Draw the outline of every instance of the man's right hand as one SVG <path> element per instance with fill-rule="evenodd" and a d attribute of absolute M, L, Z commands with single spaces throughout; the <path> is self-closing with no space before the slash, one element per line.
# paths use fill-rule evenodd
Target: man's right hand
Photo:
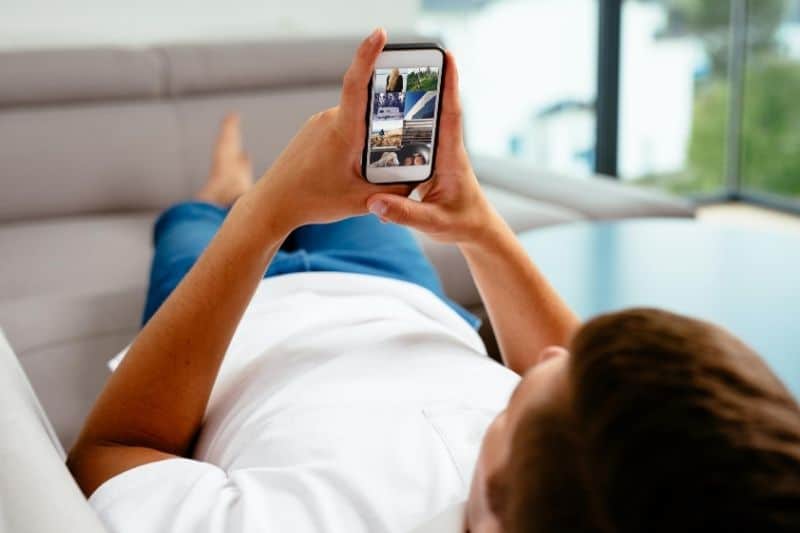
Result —
<path fill-rule="evenodd" d="M 396 195 L 381 193 L 370 196 L 367 202 L 368 209 L 383 221 L 396 223 L 412 227 L 429 235 L 437 241 L 465 244 L 482 241 L 498 223 L 502 223 L 485 197 L 474 173 L 463 142 L 462 115 L 459 93 L 457 68 L 452 54 L 447 51 L 443 96 L 434 174 L 432 178 L 417 189 L 421 197 L 419 201 Z"/>
<path fill-rule="evenodd" d="M 452 56 L 449 52 L 446 57 L 446 69 L 435 173 L 431 180 L 418 188 L 422 201 L 417 201 L 383 192 L 370 196 L 367 201 L 368 209 L 383 220 L 410 226 L 440 241 L 457 243 L 466 259 L 495 331 L 504 361 L 509 368 L 521 374 L 538 363 L 540 352 L 551 346 L 566 346 L 580 322 L 532 262 L 511 229 L 489 203 L 482 191 L 472 168 L 463 143 L 461 106 L 459 96 L 457 70 Z"/>

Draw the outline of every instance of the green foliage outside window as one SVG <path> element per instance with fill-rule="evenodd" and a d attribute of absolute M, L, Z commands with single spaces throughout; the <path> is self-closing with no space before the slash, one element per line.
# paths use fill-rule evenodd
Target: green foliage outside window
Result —
<path fill-rule="evenodd" d="M 785 0 L 751 0 L 748 4 L 748 50 L 741 138 L 741 173 L 745 188 L 800 198 L 800 63 L 781 57 L 776 35 L 786 8 Z M 722 0 L 669 0 L 670 26 L 666 33 L 695 35 L 702 40 L 711 60 L 712 66 L 710 78 L 697 82 L 687 168 L 684 172 L 672 175 L 647 176 L 642 179 L 643 185 L 653 185 L 679 193 L 716 193 L 724 186 L 726 163 L 726 140 L 729 111 L 729 82 L 727 78 L 727 60 L 729 52 L 730 2 Z"/>
<path fill-rule="evenodd" d="M 745 85 L 745 103 L 742 122 L 742 150 L 741 173 L 747 188 L 792 196 L 800 196 L 800 106 L 797 99 L 800 94 L 800 64 L 773 57 L 765 57 L 747 69 Z M 689 153 L 689 174 L 676 180 L 670 188 L 678 192 L 701 191 L 708 192 L 720 186 L 725 165 L 725 148 L 728 106 L 728 85 L 726 80 L 716 80 L 704 87 L 700 88 L 696 97 Z"/>
<path fill-rule="evenodd" d="M 408 73 L 406 91 L 436 91 L 438 84 L 438 74 L 436 71 L 426 68 L 418 70 L 420 71 Z"/>

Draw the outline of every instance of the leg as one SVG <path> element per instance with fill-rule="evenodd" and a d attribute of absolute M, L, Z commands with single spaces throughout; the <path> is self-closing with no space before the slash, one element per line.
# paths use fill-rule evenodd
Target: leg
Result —
<path fill-rule="evenodd" d="M 154 231 L 155 250 L 151 268 L 149 285 L 145 307 L 142 318 L 142 326 L 148 321 L 195 263 L 210 242 L 223 222 L 230 205 L 253 184 L 250 162 L 242 148 L 239 118 L 235 115 L 228 115 L 223 122 L 214 151 L 212 169 L 207 184 L 195 195 L 195 201 L 180 203 L 168 209 L 157 220 Z"/>
<path fill-rule="evenodd" d="M 392 249 L 399 247 L 406 247 L 417 248 L 417 243 L 413 236 L 406 228 L 393 224 L 383 224 L 373 214 L 349 218 L 338 222 L 327 224 L 319 224 L 304 226 L 294 231 L 291 236 L 294 246 L 298 249 L 303 249 L 310 253 L 334 251 L 355 251 L 374 250 L 383 248 Z"/>
<path fill-rule="evenodd" d="M 418 242 L 407 228 L 392 224 L 384 224 L 372 215 L 351 218 L 332 224 L 304 226 L 292 234 L 292 244 L 300 253 L 307 252 L 308 270 L 359 273 L 392 278 L 417 284 L 429 290 L 439 297 L 475 328 L 480 327 L 479 319 L 445 296 L 437 271 L 424 254 Z"/>
<path fill-rule="evenodd" d="M 211 241 L 223 222 L 228 210 L 218 205 L 199 201 L 189 201 L 174 205 L 162 214 L 157 220 L 154 231 L 155 250 L 152 262 L 145 306 L 141 322 L 142 326 L 149 320 L 189 271 Z M 306 270 L 305 265 L 301 258 L 280 249 L 273 259 L 265 277 Z"/>
<path fill-rule="evenodd" d="M 214 204 L 197 201 L 177 204 L 166 211 L 158 218 L 154 230 L 154 243 L 155 249 L 152 263 L 145 307 L 142 318 L 142 326 L 148 321 L 195 263 L 207 246 L 222 224 L 228 210 Z"/>
<path fill-rule="evenodd" d="M 377 218 L 371 215 L 365 215 L 330 224 L 311 225 L 300 228 L 292 234 L 292 245 L 299 250 L 303 250 L 316 259 L 315 263 L 325 262 L 352 263 L 346 271 L 358 271 L 364 273 L 368 270 L 372 273 L 405 280 L 421 285 L 435 292 L 439 292 L 441 288 L 437 273 L 424 256 L 418 243 L 409 230 L 401 226 L 381 223 Z"/>

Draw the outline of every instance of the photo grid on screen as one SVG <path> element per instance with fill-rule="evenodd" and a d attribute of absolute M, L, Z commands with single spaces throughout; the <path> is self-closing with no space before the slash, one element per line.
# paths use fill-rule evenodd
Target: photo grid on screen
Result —
<path fill-rule="evenodd" d="M 400 166 L 429 165 L 432 154 L 432 142 L 436 108 L 439 71 L 438 67 L 416 67 L 414 68 L 396 68 L 376 69 L 373 84 L 373 106 L 371 116 L 371 127 L 369 145 L 369 168 Z"/>

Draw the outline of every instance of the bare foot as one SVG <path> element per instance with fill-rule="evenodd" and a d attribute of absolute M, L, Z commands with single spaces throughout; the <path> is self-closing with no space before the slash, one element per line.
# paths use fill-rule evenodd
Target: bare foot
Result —
<path fill-rule="evenodd" d="M 212 166 L 208 181 L 195 195 L 196 199 L 225 206 L 230 206 L 253 185 L 252 163 L 243 148 L 240 124 L 240 118 L 237 114 L 231 113 L 226 116 L 221 125 L 214 150 Z"/>

